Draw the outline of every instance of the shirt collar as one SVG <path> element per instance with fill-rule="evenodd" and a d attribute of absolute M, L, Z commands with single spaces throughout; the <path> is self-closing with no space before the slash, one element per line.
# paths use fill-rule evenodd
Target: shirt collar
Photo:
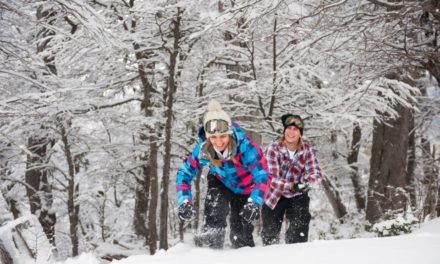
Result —
<path fill-rule="evenodd" d="M 215 153 L 216 151 L 217 157 L 218 157 L 222 160 L 224 160 L 228 158 L 229 158 L 229 150 L 227 147 L 223 152 L 222 154 L 220 151 L 219 151 L 213 146 Z"/>

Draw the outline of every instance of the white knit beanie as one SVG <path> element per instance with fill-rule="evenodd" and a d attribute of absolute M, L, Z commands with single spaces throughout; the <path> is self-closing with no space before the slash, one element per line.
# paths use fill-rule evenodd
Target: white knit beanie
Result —
<path fill-rule="evenodd" d="M 218 101 L 214 100 L 216 99 L 211 99 L 208 104 L 208 112 L 205 114 L 203 123 L 204 127 L 205 127 L 208 121 L 217 119 L 226 121 L 230 127 L 231 125 L 231 119 L 227 113 L 223 110 L 222 110 L 221 106 Z M 205 134 L 207 138 L 216 135 L 228 134 L 232 134 L 232 129 L 229 129 L 228 131 L 224 133 L 220 133 L 216 132 L 212 134 L 207 132 L 205 129 Z"/>

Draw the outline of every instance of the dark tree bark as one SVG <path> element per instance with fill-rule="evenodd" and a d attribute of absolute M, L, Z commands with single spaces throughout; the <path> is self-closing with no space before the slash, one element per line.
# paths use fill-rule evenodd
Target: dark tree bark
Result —
<path fill-rule="evenodd" d="M 412 111 L 410 112 L 409 127 L 408 149 L 407 168 L 406 180 L 407 184 L 406 191 L 409 195 L 411 208 L 416 209 L 416 191 L 415 180 L 416 158 L 416 146 L 414 116 L 414 112 Z"/>
<path fill-rule="evenodd" d="M 430 154 L 429 143 L 425 138 L 422 138 L 423 161 L 424 181 L 427 194 L 424 201 L 423 216 L 425 217 L 429 215 L 432 219 L 436 216 L 440 216 L 440 186 L 438 178 L 434 175 L 438 175 L 439 167 L 435 160 L 435 148 L 433 149 L 434 154 Z M 436 0 L 428 0 L 423 3 L 423 12 L 420 18 L 421 25 L 426 29 L 425 37 L 431 37 L 433 41 L 427 45 L 438 51 L 439 44 L 438 41 L 440 33 L 439 22 L 440 24 L 440 1 Z M 429 54 L 426 59 L 422 62 L 422 66 L 440 83 L 440 57 L 437 51 L 433 55 Z M 424 89 L 421 94 L 426 97 L 426 89 Z"/>
<path fill-rule="evenodd" d="M 196 216 L 193 222 L 193 228 L 197 231 L 200 224 L 199 221 L 201 213 L 201 183 L 202 171 L 200 171 L 196 176 L 196 178 L 194 182 L 194 200 L 193 198 L 195 212 Z M 205 85 L 203 80 L 204 76 L 204 69 L 203 69 L 201 74 L 200 75 L 199 84 L 197 87 L 197 91 L 196 93 L 198 97 L 202 97 L 204 94 L 204 89 Z M 197 127 L 194 123 L 190 128 L 191 131 L 193 135 L 197 135 Z M 198 141 L 196 140 L 191 140 L 188 145 L 192 145 L 196 143 Z M 203 119 L 199 119 L 199 124 L 203 123 Z M 183 241 L 183 236 L 182 239 Z"/>
<path fill-rule="evenodd" d="M 339 192 L 336 187 L 330 180 L 329 178 L 324 175 L 322 182 L 322 184 L 324 188 L 325 193 L 330 203 L 337 218 L 341 220 L 347 213 L 346 207 L 343 203 L 340 195 Z"/>
<path fill-rule="evenodd" d="M 149 186 L 145 195 L 150 198 L 150 203 L 147 209 L 148 215 L 147 221 L 148 239 L 149 250 L 151 255 L 155 254 L 157 247 L 157 242 L 158 238 L 156 221 L 157 215 L 157 208 L 159 196 L 158 187 L 158 147 L 157 142 L 160 132 L 155 130 L 154 128 L 145 128 L 149 133 L 148 137 L 149 145 L 148 165 L 144 175 L 144 180 L 149 182 Z M 151 54 L 136 52 L 136 57 L 139 62 L 139 76 L 140 76 L 143 89 L 143 99 L 142 106 L 146 117 L 152 117 L 153 115 L 152 106 L 153 108 L 152 98 L 154 90 L 152 85 L 148 77 L 148 72 L 154 65 L 145 65 L 142 60 L 148 58 Z M 136 44 L 134 49 L 138 50 L 140 46 Z M 147 140 L 145 136 L 144 140 Z"/>
<path fill-rule="evenodd" d="M 277 53 L 277 33 L 276 35 L 277 29 L 277 24 L 278 20 L 275 16 L 274 22 L 273 33 L 274 33 L 272 39 L 273 43 L 272 44 L 272 68 L 273 72 L 272 85 L 273 85 L 272 90 L 269 108 L 267 117 L 271 120 L 273 119 L 273 114 L 275 106 L 276 96 L 275 97 L 277 90 L 278 86 L 277 81 L 278 83 L 277 76 L 277 67 L 278 61 L 277 63 L 278 58 Z M 274 131 L 275 129 L 271 123 L 271 126 Z"/>
<path fill-rule="evenodd" d="M 147 226 L 147 218 L 149 202 L 150 179 L 148 176 L 149 168 L 146 163 L 148 162 L 147 157 L 142 157 L 142 159 L 145 164 L 142 168 L 142 178 L 140 179 L 136 178 L 137 182 L 135 197 L 134 219 L 133 220 L 134 230 L 136 234 L 144 237 L 147 245 L 149 241 L 149 232 Z"/>
<path fill-rule="evenodd" d="M 27 148 L 30 152 L 27 156 L 26 169 L 25 176 L 25 180 L 27 184 L 26 189 L 26 193 L 29 200 L 30 210 L 32 214 L 38 213 L 36 212 L 41 210 L 41 200 L 39 194 L 40 184 L 41 178 L 43 174 L 47 173 L 47 168 L 44 168 L 46 154 L 47 138 L 39 138 L 36 136 L 28 139 Z"/>
<path fill-rule="evenodd" d="M 22 214 L 19 209 L 18 205 L 18 201 L 14 198 L 8 195 L 8 191 L 10 191 L 15 185 L 15 183 L 13 183 L 7 185 L 6 190 L 5 197 L 4 197 L 7 204 L 11 213 L 12 213 L 13 219 L 15 219 L 19 218 Z"/>
<path fill-rule="evenodd" d="M 423 170 L 424 176 L 423 183 L 427 191 L 427 194 L 424 200 L 423 207 L 423 219 L 427 218 L 434 219 L 437 215 L 437 210 L 439 194 L 438 192 L 439 188 L 439 184 L 438 177 L 439 170 L 436 164 L 435 159 L 435 152 L 431 154 L 431 149 L 430 142 L 426 139 L 422 137 L 421 145 L 422 143 L 422 150 Z"/>
<path fill-rule="evenodd" d="M 140 136 L 141 140 L 150 146 L 149 152 L 145 152 L 143 158 L 145 164 L 142 168 L 142 179 L 138 180 L 137 186 L 134 216 L 134 228 L 136 233 L 145 237 L 146 242 L 149 246 L 150 254 L 155 254 L 157 247 L 157 239 L 156 216 L 157 206 L 159 197 L 158 192 L 157 162 L 158 150 L 157 142 L 159 132 L 150 127 L 145 127 Z M 146 117 L 153 117 L 152 105 L 152 97 L 154 90 L 152 85 L 148 77 L 149 71 L 155 64 L 146 65 L 145 61 L 154 54 L 139 50 L 142 48 L 140 43 L 134 41 L 133 45 L 135 52 L 136 59 L 138 63 L 138 73 L 141 81 L 143 93 L 143 100 L 140 108 L 144 111 Z M 121 16 L 116 8 L 113 5 L 112 7 L 122 24 L 125 30 L 134 33 L 137 26 L 137 20 L 132 18 L 130 25 L 126 24 L 128 20 Z M 134 0 L 127 2 L 129 8 L 133 8 L 134 4 Z"/>
<path fill-rule="evenodd" d="M 37 216 L 50 243 L 55 246 L 55 233 L 56 214 L 51 210 L 53 202 L 53 197 L 51 185 L 48 179 L 50 172 L 47 166 L 49 149 L 53 146 L 48 137 L 42 137 L 34 136 L 28 139 L 28 149 L 31 153 L 27 155 L 25 178 L 27 184 L 26 189 L 27 196 L 29 200 L 31 213 Z M 42 203 L 42 199 L 44 199 L 44 203 Z"/>
<path fill-rule="evenodd" d="M 40 223 L 41 223 L 43 230 L 47 237 L 50 243 L 55 247 L 55 225 L 57 220 L 55 212 L 52 207 L 54 201 L 52 189 L 52 184 L 49 182 L 47 173 L 42 175 L 40 186 L 41 196 L 45 202 L 38 217 Z"/>
<path fill-rule="evenodd" d="M 157 212 L 157 208 L 159 196 L 158 189 L 158 178 L 157 174 L 158 170 L 157 160 L 158 156 L 158 148 L 157 141 L 160 136 L 160 132 L 150 127 L 145 127 L 144 131 L 141 135 L 141 140 L 145 142 L 149 142 L 149 153 L 145 153 L 146 160 L 145 161 L 147 165 L 143 167 L 144 172 L 142 181 L 149 184 L 144 184 L 144 192 L 137 197 L 137 203 L 143 205 L 142 207 L 138 207 L 139 211 L 135 209 L 135 215 L 138 215 L 138 223 L 143 222 L 141 230 L 145 232 L 146 241 L 149 246 L 149 250 L 151 255 L 155 254 L 157 247 L 157 228 L 156 224 Z M 154 91 L 152 84 L 148 77 L 148 73 L 155 64 L 146 65 L 144 61 L 155 54 L 145 52 L 141 52 L 141 44 L 136 42 L 133 44 L 135 51 L 135 55 L 138 62 L 138 72 L 141 82 L 143 90 L 143 99 L 141 107 L 144 111 L 146 117 L 153 117 L 152 105 L 153 107 L 152 98 Z M 137 21 L 133 19 L 131 21 L 131 32 L 135 31 L 137 25 Z M 131 9 L 134 5 L 134 0 L 128 2 Z M 130 28 L 124 23 L 124 27 L 127 31 Z M 119 19 L 124 20 L 122 16 Z"/>
<path fill-rule="evenodd" d="M 409 137 L 410 110 L 400 105 L 396 105 L 395 110 L 400 116 L 394 119 L 389 118 L 385 121 L 374 120 L 373 127 L 373 134 L 372 153 L 370 163 L 370 175 L 368 189 L 368 198 L 366 212 L 366 218 L 372 225 L 389 214 L 392 214 L 404 211 L 407 205 L 407 201 L 405 189 L 408 185 L 406 172 L 407 164 L 407 156 Z"/>
<path fill-rule="evenodd" d="M 332 145 L 332 156 L 333 160 L 337 160 L 339 158 L 339 154 L 337 148 L 337 131 L 335 130 L 331 130 L 330 133 L 330 141 Z"/>
<path fill-rule="evenodd" d="M 151 174 L 156 168 L 151 168 L 149 159 L 151 158 L 150 155 L 156 155 L 158 154 L 145 152 L 142 158 L 144 164 L 142 167 L 142 179 L 138 181 L 136 197 L 135 218 L 135 232 L 144 236 L 146 240 L 146 244 L 150 244 L 150 233 L 148 225 L 149 200 L 150 196 Z M 151 104 L 151 95 L 152 88 L 148 78 L 147 68 L 142 60 L 146 58 L 146 54 L 140 52 L 141 45 L 137 43 L 134 43 L 135 55 L 138 62 L 138 72 L 141 82 L 143 90 L 143 99 L 141 107 L 146 117 L 152 117 Z M 140 136 L 140 140 L 148 144 L 149 139 L 151 145 L 151 139 L 148 133 L 155 133 L 148 128 L 145 127 Z M 132 31 L 134 31 L 137 23 L 133 20 L 132 23 Z M 152 199 L 157 199 L 157 196 L 151 196 Z"/>
<path fill-rule="evenodd" d="M 157 242 L 151 241 L 150 235 L 155 236 L 156 230 L 156 226 L 147 224 L 150 220 L 148 218 L 150 208 L 149 205 L 150 198 L 153 205 L 157 207 L 158 196 L 156 190 L 156 194 L 150 193 L 151 186 L 155 184 L 157 185 L 157 161 L 151 161 L 152 158 L 157 160 L 157 149 L 154 134 L 156 133 L 152 128 L 145 127 L 140 136 L 140 139 L 147 144 L 150 143 L 150 150 L 144 154 L 143 160 L 145 164 L 142 167 L 142 179 L 138 181 L 135 212 L 135 232 L 142 235 L 146 238 L 146 244 L 150 244 L 150 253 L 155 251 L 156 246 L 151 247 L 152 244 Z M 147 68 L 141 60 L 146 59 L 146 54 L 137 51 L 135 54 L 139 64 L 138 72 L 141 80 L 143 91 L 143 99 L 141 107 L 146 117 L 152 117 L 152 107 L 151 98 L 153 89 L 148 77 Z M 135 51 L 140 49 L 140 44 L 134 44 Z M 153 230 L 149 230 L 152 226 Z M 153 176 L 156 179 L 152 179 Z M 151 182 L 155 180 L 156 182 Z"/>
<path fill-rule="evenodd" d="M 69 221 L 70 223 L 69 227 L 70 235 L 72 246 L 72 257 L 78 256 L 79 251 L 78 249 L 79 241 L 78 236 L 79 214 L 80 206 L 77 202 L 79 191 L 79 185 L 75 181 L 75 163 L 73 158 L 71 149 L 71 145 L 69 141 L 69 133 L 70 121 L 65 119 L 68 118 L 60 114 L 57 119 L 62 141 L 64 146 L 64 152 L 66 160 L 68 167 L 68 175 L 66 175 L 67 181 L 68 201 L 67 199 Z"/>
<path fill-rule="evenodd" d="M 342 199 L 336 186 L 331 182 L 330 178 L 324 175 L 323 177 L 322 184 L 324 188 L 327 197 L 332 207 L 337 218 L 342 222 L 342 218 L 347 214 L 347 211 L 345 205 L 343 204 Z M 338 157 L 338 153 L 336 149 L 337 136 L 336 131 L 332 130 L 330 133 L 330 141 L 332 145 L 333 149 L 332 150 L 332 157 L 335 161 Z"/>
<path fill-rule="evenodd" d="M 177 58 L 179 51 L 179 43 L 181 36 L 180 26 L 181 24 L 181 17 L 183 10 L 177 7 L 177 12 L 172 21 L 172 35 L 174 39 L 172 50 L 169 51 L 170 53 L 169 72 L 167 89 L 166 108 L 165 143 L 164 141 L 165 150 L 163 176 L 161 186 L 160 220 L 160 249 L 168 249 L 168 196 L 170 171 L 171 157 L 171 145 L 172 125 L 173 113 L 174 97 L 177 87 L 175 81 L 175 75 L 177 64 Z"/>
<path fill-rule="evenodd" d="M 350 176 L 354 189 L 354 193 L 356 205 L 358 210 L 360 211 L 365 209 L 365 194 L 363 185 L 362 185 L 358 169 L 358 156 L 360 147 L 360 143 L 362 132 L 361 127 L 360 129 L 359 123 L 355 123 L 352 134 L 352 138 L 351 149 L 347 158 L 347 162 L 350 168 Z"/>
<path fill-rule="evenodd" d="M 150 203 L 148 219 L 149 239 L 149 248 L 151 256 L 156 253 L 157 247 L 157 241 L 158 239 L 156 223 L 158 199 L 159 195 L 158 190 L 158 178 L 157 174 L 158 170 L 158 149 L 156 141 L 157 139 L 151 136 L 150 141 L 150 153 L 149 166 L 150 170 L 148 171 L 151 184 L 151 199 Z"/>
<path fill-rule="evenodd" d="M 55 231 L 56 215 L 52 208 L 53 200 L 52 187 L 49 178 L 50 172 L 46 166 L 49 158 L 48 154 L 53 144 L 50 138 L 40 135 L 36 135 L 28 139 L 28 148 L 32 154 L 27 156 L 25 179 L 29 187 L 26 188 L 30 204 L 31 213 L 36 214 L 50 243 L 55 247 Z M 56 32 L 48 27 L 41 26 L 36 34 L 37 40 L 37 53 L 42 53 L 50 47 L 50 43 Z M 40 5 L 37 9 L 36 15 L 37 19 L 43 25 L 54 25 L 57 13 L 53 8 L 44 9 L 44 5 Z M 57 75 L 57 70 L 55 64 L 55 57 L 52 52 L 48 52 L 50 55 L 46 55 L 42 58 L 47 68 L 47 74 Z M 43 135 L 45 129 L 42 125 Z"/>
<path fill-rule="evenodd" d="M 50 44 L 49 44 L 52 39 L 55 35 L 55 31 L 49 28 L 44 26 L 40 28 L 37 34 L 37 39 L 39 40 L 37 43 L 37 52 L 39 53 L 44 51 L 48 48 Z M 48 9 L 44 9 L 44 5 L 40 5 L 37 9 L 36 15 L 38 20 L 43 24 L 52 25 L 55 23 L 57 13 L 53 8 Z M 48 69 L 48 73 L 55 75 L 57 75 L 57 71 L 55 63 L 55 55 L 51 52 L 47 52 L 51 55 L 45 55 L 43 58 L 45 64 Z"/>
<path fill-rule="evenodd" d="M 437 184 L 437 200 L 436 209 L 437 217 L 440 217 L 440 184 Z"/>

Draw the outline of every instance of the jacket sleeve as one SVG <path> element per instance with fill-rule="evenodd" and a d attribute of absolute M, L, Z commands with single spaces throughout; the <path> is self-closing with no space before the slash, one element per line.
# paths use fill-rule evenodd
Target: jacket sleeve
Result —
<path fill-rule="evenodd" d="M 318 183 L 322 180 L 322 174 L 317 157 L 313 148 L 309 147 L 306 155 L 305 168 L 305 181 L 312 186 Z"/>
<path fill-rule="evenodd" d="M 183 204 L 187 200 L 192 203 L 192 198 L 191 187 L 192 181 L 194 177 L 198 172 L 201 168 L 201 166 L 198 158 L 202 143 L 195 146 L 191 154 L 187 158 L 177 173 L 176 179 L 176 183 L 177 201 L 179 206 Z"/>
<path fill-rule="evenodd" d="M 274 145 L 275 144 L 270 144 L 266 151 L 266 156 L 268 167 L 268 171 L 269 173 L 272 177 L 270 184 L 270 185 L 273 189 L 278 190 L 281 192 L 285 192 L 289 190 L 290 186 L 289 182 L 282 176 L 282 172 L 280 170 L 280 165 L 278 161 L 278 158 L 279 152 L 275 150 Z"/>
<path fill-rule="evenodd" d="M 244 152 L 247 163 L 248 168 L 251 172 L 254 184 L 251 192 L 250 197 L 255 204 L 259 205 L 263 205 L 264 196 L 267 190 L 268 186 L 268 181 L 270 178 L 268 172 L 266 159 L 261 149 L 255 142 L 248 138 L 247 147 Z"/>

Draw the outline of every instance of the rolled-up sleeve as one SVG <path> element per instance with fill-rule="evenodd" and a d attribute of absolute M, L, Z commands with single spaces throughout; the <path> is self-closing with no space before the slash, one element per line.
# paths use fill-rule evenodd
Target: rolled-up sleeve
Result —
<path fill-rule="evenodd" d="M 305 178 L 306 182 L 313 184 L 317 184 L 318 183 L 322 180 L 322 174 L 316 154 L 313 148 L 311 147 L 310 147 L 307 152 L 306 156 L 305 169 Z"/>

